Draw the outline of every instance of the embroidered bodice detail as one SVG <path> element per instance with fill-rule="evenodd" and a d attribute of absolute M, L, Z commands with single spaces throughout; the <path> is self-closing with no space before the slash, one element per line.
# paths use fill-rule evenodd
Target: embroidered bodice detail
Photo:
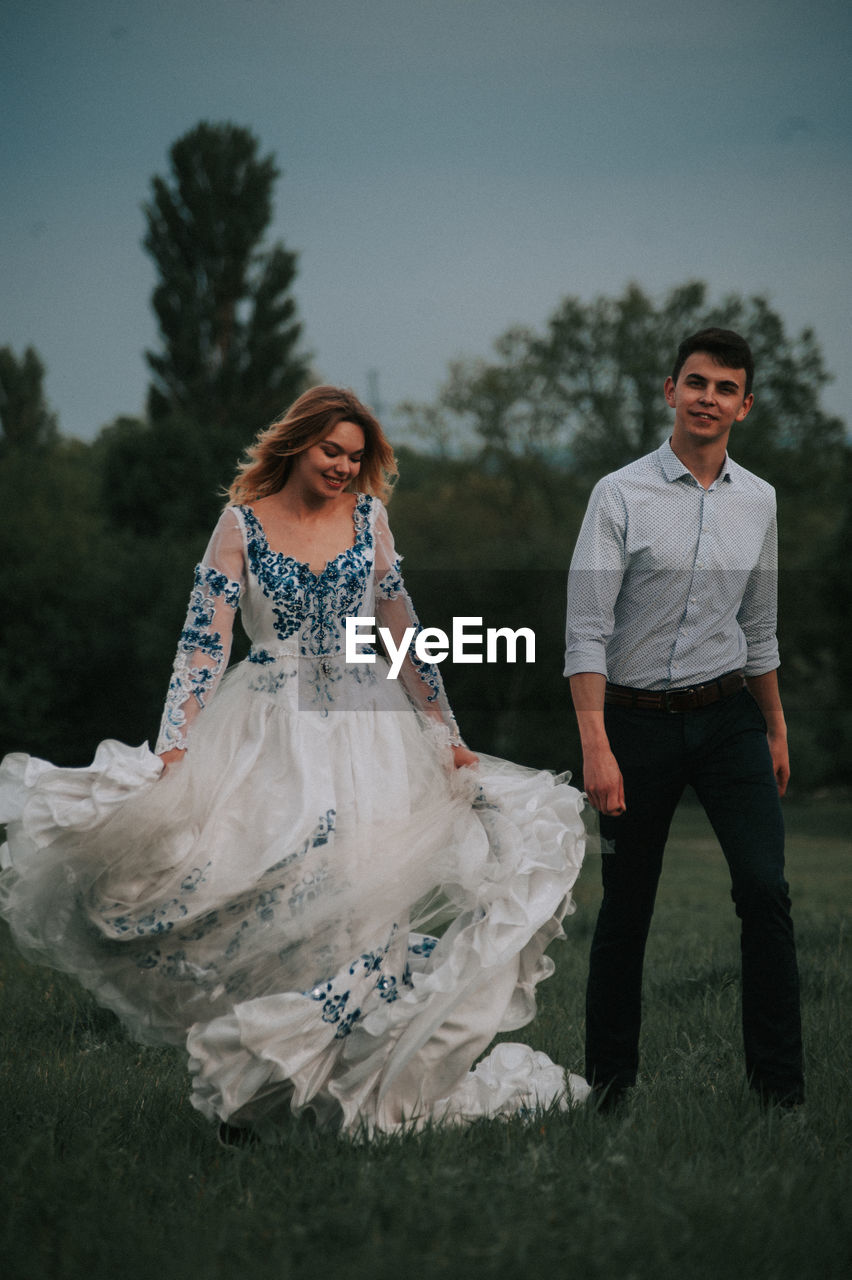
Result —
<path fill-rule="evenodd" d="M 373 666 L 345 663 L 345 617 L 375 617 L 377 627 L 386 627 L 399 645 L 407 627 L 415 629 L 399 677 L 410 701 L 431 721 L 442 727 L 450 742 L 460 741 L 437 666 L 418 659 L 413 644 L 421 629 L 403 581 L 384 506 L 378 499 L 359 493 L 353 512 L 354 541 L 316 573 L 306 564 L 270 547 L 262 524 L 250 505 L 225 508 L 196 573 L 187 616 L 180 638 L 156 750 L 160 752 L 173 748 L 186 749 L 192 722 L 205 709 L 229 661 L 235 611 L 239 606 L 244 627 L 253 644 L 247 660 L 257 668 L 252 690 L 272 697 L 292 686 L 298 689 L 299 705 L 326 713 L 335 706 L 344 707 L 346 694 L 385 675 Z"/>
<path fill-rule="evenodd" d="M 296 636 L 301 657 L 317 657 L 342 654 L 344 650 L 343 621 L 347 615 L 357 615 L 361 602 L 365 599 L 373 566 L 373 537 L 370 527 L 370 498 L 359 494 L 353 514 L 354 544 L 328 562 L 319 573 L 314 573 L 309 566 L 269 547 L 262 525 L 250 507 L 240 507 L 246 530 L 246 543 L 249 569 L 271 605 L 276 639 L 283 642 Z"/>

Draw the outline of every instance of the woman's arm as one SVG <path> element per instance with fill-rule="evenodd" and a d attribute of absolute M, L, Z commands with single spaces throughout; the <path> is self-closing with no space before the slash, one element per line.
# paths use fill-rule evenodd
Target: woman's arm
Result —
<path fill-rule="evenodd" d="M 400 672 L 399 678 L 411 702 L 423 715 L 447 728 L 455 768 L 478 764 L 478 757 L 462 742 L 458 727 L 449 704 L 437 664 L 422 661 L 416 654 L 414 641 L 422 629 L 399 571 L 400 558 L 396 552 L 385 509 L 380 505 L 375 524 L 376 616 L 377 624 L 388 629 L 396 645 L 402 644 L 407 629 L 414 628 Z"/>
<path fill-rule="evenodd" d="M 185 624 L 180 636 L 160 728 L 156 749 L 166 766 L 181 759 L 186 749 L 190 728 L 213 694 L 230 656 L 234 618 L 245 582 L 245 559 L 241 531 L 236 514 L 227 508 L 218 523 L 202 560 L 196 568 Z"/>

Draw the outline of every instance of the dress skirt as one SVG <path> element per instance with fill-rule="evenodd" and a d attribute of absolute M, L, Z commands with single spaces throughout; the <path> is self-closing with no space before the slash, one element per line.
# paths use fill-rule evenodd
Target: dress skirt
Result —
<path fill-rule="evenodd" d="M 64 769 L 22 754 L 8 755 L 0 768 L 0 820 L 8 824 L 0 886 L 0 911 L 27 956 L 73 974 L 144 1043 L 186 1045 L 192 1077 L 192 1102 L 203 1114 L 274 1136 L 290 1114 L 311 1110 L 319 1123 L 364 1133 L 495 1115 L 582 1099 L 587 1085 L 526 1046 L 503 1043 L 471 1070 L 497 1033 L 518 1029 L 534 1017 L 536 984 L 554 970 L 544 948 L 561 933 L 583 854 L 582 795 L 563 778 L 483 756 L 478 769 L 453 770 L 446 729 L 417 713 L 382 661 L 358 671 L 282 653 L 261 664 L 247 660 L 230 670 L 195 728 L 184 760 L 166 769 L 150 750 L 105 740 L 87 769 Z M 315 690 L 334 680 L 350 682 L 346 697 L 319 706 Z"/>

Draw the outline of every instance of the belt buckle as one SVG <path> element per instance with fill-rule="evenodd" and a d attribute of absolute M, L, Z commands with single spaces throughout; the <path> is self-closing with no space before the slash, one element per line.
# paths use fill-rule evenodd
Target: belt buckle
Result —
<path fill-rule="evenodd" d="M 674 701 L 678 695 L 687 695 L 696 693 L 693 686 L 688 688 L 681 688 L 673 690 L 664 690 L 664 708 L 667 713 L 672 714 L 678 714 L 679 710 Z"/>

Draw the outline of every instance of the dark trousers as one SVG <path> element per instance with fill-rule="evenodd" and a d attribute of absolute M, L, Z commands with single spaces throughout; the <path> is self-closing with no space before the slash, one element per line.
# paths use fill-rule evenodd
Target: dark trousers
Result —
<path fill-rule="evenodd" d="M 665 845 L 673 814 L 686 786 L 692 784 L 718 838 L 730 870 L 733 902 L 741 922 L 742 1012 L 746 1073 L 751 1086 L 768 1097 L 797 1101 L 804 1095 L 798 974 L 787 882 L 784 877 L 784 828 L 762 712 L 746 690 L 711 706 L 684 713 L 606 707 L 606 728 L 625 783 L 626 813 L 619 818 L 600 816 L 603 898 L 592 944 L 587 995 L 586 1075 L 591 1082 L 621 1089 L 635 1083 L 638 1064 L 643 960 Z"/>

